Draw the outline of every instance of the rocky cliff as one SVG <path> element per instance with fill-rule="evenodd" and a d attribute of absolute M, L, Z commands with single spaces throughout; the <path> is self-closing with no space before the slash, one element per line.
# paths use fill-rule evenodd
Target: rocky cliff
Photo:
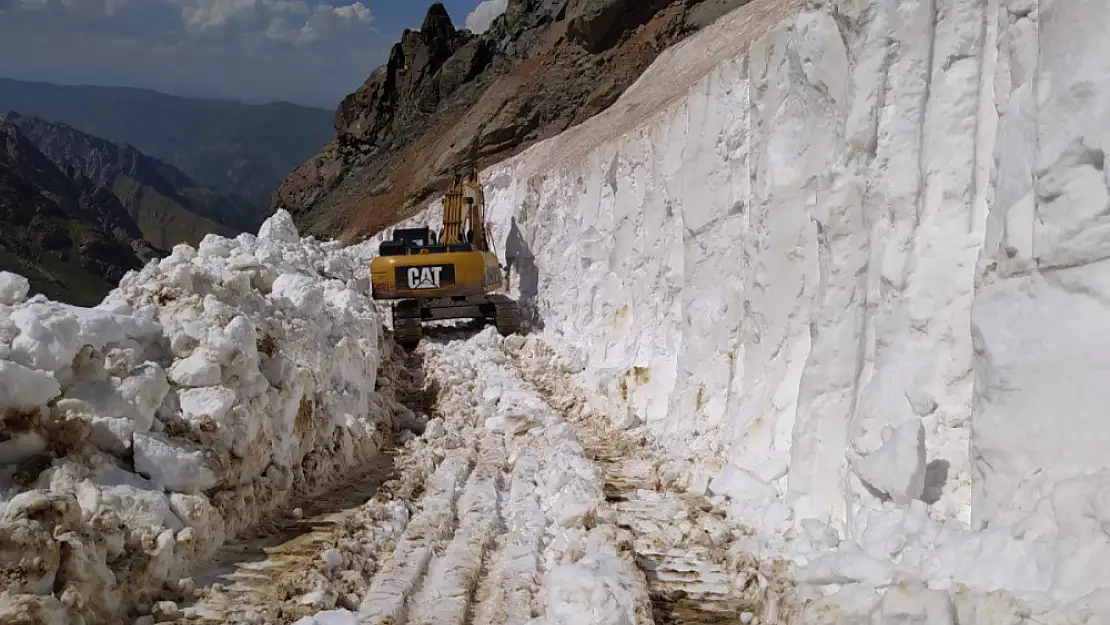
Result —
<path fill-rule="evenodd" d="M 14 122 L 0 119 L 0 225 L 0 269 L 21 273 L 30 280 L 33 290 L 64 301 L 84 304 L 95 303 L 129 270 L 141 267 L 143 261 L 157 255 L 158 250 L 143 240 L 139 228 L 112 192 L 86 178 L 71 167 L 59 167 L 39 151 Z"/>
<path fill-rule="evenodd" d="M 95 185 L 114 193 L 140 231 L 142 237 L 153 245 L 167 250 L 179 243 L 197 244 L 208 232 L 232 237 L 243 231 L 257 231 L 265 215 L 247 200 L 207 187 L 171 165 L 147 155 L 129 145 L 119 145 L 102 138 L 85 133 L 67 124 L 46 121 L 37 117 L 8 113 L 5 117 L 18 126 L 22 134 L 36 145 L 38 150 L 60 168 L 72 170 Z"/>
<path fill-rule="evenodd" d="M 297 168 L 274 195 L 273 206 L 288 209 L 306 232 L 360 239 L 411 213 L 445 185 L 455 165 L 488 166 L 594 116 L 614 102 L 662 51 L 748 0 L 509 0 L 506 11 L 480 36 L 455 27 L 443 4 L 433 4 L 419 30 L 406 30 L 385 64 L 373 71 L 363 86 L 343 100 L 335 115 L 336 137 L 316 156 Z"/>

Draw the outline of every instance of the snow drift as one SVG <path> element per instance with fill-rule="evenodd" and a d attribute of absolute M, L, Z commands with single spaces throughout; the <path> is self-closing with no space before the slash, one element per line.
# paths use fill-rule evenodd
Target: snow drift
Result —
<path fill-rule="evenodd" d="M 292 499 L 363 463 L 378 450 L 392 428 L 392 401 L 376 392 L 381 331 L 378 313 L 365 294 L 364 267 L 351 260 L 350 251 L 299 237 L 288 214 L 281 211 L 266 222 L 256 237 L 245 233 L 234 240 L 208 235 L 196 249 L 181 244 L 169 257 L 130 274 L 97 308 L 79 308 L 27 296 L 27 281 L 13 274 L 0 274 L 0 565 L 5 593 L 0 599 L 0 622 L 118 622 L 119 613 L 150 601 L 164 584 L 188 593 L 190 571 L 225 541 Z"/>
<path fill-rule="evenodd" d="M 690 487 L 728 500 L 734 513 L 798 555 L 800 577 L 826 589 L 891 588 L 906 578 L 968 585 L 977 592 L 1004 588 L 1029 601 L 1082 615 L 1110 608 L 1108 436 L 1104 418 L 1107 326 L 1106 211 L 1110 198 L 1103 149 L 1110 123 L 1109 14 L 1100 0 L 815 1 L 757 0 L 665 53 L 609 111 L 484 173 L 499 250 L 513 270 L 513 288 L 550 344 L 582 366 L 581 380 L 618 423 L 644 426 L 665 443 Z"/>

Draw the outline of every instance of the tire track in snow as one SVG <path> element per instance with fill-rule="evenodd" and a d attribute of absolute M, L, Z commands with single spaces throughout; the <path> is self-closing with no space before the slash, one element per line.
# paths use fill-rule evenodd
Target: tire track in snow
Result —
<path fill-rule="evenodd" d="M 598 476 L 559 416 L 515 370 L 505 356 L 500 338 L 488 328 L 475 336 L 445 328 L 425 341 L 430 377 L 442 387 L 439 409 L 450 415 L 446 427 L 457 431 L 441 470 L 448 466 L 451 457 L 468 458 L 444 473 L 442 482 L 432 479 L 423 513 L 415 518 L 372 581 L 354 621 L 361 625 L 550 625 L 597 623 L 639 625 L 651 622 L 646 588 L 616 527 L 599 518 L 606 513 Z"/>
<path fill-rule="evenodd" d="M 181 617 L 185 623 L 268 623 L 275 619 L 293 619 L 316 611 L 311 607 L 317 603 L 342 604 L 339 588 L 315 565 L 323 551 L 333 550 L 352 524 L 357 524 L 361 505 L 378 493 L 394 468 L 395 449 L 387 449 L 375 461 L 365 475 L 308 502 L 245 537 L 229 542 L 213 559 L 212 566 L 197 576 L 198 586 L 195 600 L 185 605 Z"/>
<path fill-rule="evenodd" d="M 763 563 L 731 547 L 735 538 L 750 534 L 750 530 L 730 524 L 724 512 L 715 508 L 707 498 L 669 487 L 659 475 L 659 465 L 643 439 L 613 427 L 606 418 L 588 413 L 580 392 L 564 373 L 560 373 L 555 355 L 537 339 L 516 342 L 516 350 L 508 350 L 523 377 L 538 388 L 550 405 L 560 410 L 571 425 L 588 456 L 597 463 L 604 476 L 606 497 L 615 511 L 617 525 L 632 533 L 637 566 L 645 575 L 656 625 L 692 625 L 718 623 L 791 624 L 798 611 L 793 584 L 789 581 L 785 562 Z"/>
<path fill-rule="evenodd" d="M 432 504 L 414 519 L 381 572 L 374 580 L 359 609 L 359 623 L 365 625 L 392 625 L 396 623 L 415 625 L 432 625 L 471 622 L 472 603 L 483 571 L 486 553 L 501 530 L 498 508 L 497 474 L 502 470 L 491 452 L 473 462 L 469 452 L 460 452 L 446 460 L 440 467 L 446 470 L 441 480 L 435 480 L 426 497 Z"/>
<path fill-rule="evenodd" d="M 318 613 L 339 609 L 327 622 L 366 625 L 561 625 L 573 623 L 621 623 L 637 625 L 651 623 L 647 587 L 634 561 L 631 536 L 612 522 L 616 512 L 604 501 L 600 476 L 556 411 L 514 370 L 494 332 L 470 340 L 430 339 L 420 351 L 426 359 L 426 387 L 438 388 L 435 410 L 446 417 L 429 420 L 423 436 L 404 441 L 395 448 L 393 476 L 375 492 L 339 492 L 336 496 L 350 507 L 329 516 L 300 519 L 301 526 L 314 530 L 264 551 L 261 562 L 238 562 L 226 588 L 206 588 L 186 610 L 153 610 L 158 621 L 176 623 L 311 624 Z"/>

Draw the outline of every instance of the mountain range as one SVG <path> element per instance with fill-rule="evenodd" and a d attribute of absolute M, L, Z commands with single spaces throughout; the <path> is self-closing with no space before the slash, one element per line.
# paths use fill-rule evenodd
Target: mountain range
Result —
<path fill-rule="evenodd" d="M 162 255 L 180 242 L 196 245 L 208 233 L 232 236 L 244 231 L 257 231 L 267 212 L 242 198 L 207 187 L 171 165 L 151 157 L 130 146 L 121 146 L 69 126 L 15 113 L 0 116 L 0 224 L 0 269 L 21 273 L 31 281 L 34 291 L 66 302 L 95 305 L 126 272 Z"/>
<path fill-rule="evenodd" d="M 140 268 L 145 261 L 158 256 L 162 252 L 143 240 L 138 226 L 114 194 L 81 175 L 74 169 L 51 161 L 24 135 L 13 121 L 2 119 L 0 123 L 0 241 L 0 269 L 20 273 L 29 279 L 35 292 L 75 304 L 94 305 L 128 270 Z"/>
<path fill-rule="evenodd" d="M 11 111 L 69 125 L 78 130 L 120 145 L 130 145 L 143 153 L 172 165 L 205 185 L 243 198 L 262 207 L 268 207 L 272 193 L 293 168 L 316 153 L 334 135 L 333 114 L 328 110 L 283 103 L 251 105 L 231 101 L 179 97 L 149 90 L 126 87 L 57 85 L 0 78 L 0 112 Z"/>
<path fill-rule="evenodd" d="M 33 292 L 76 304 L 96 304 L 127 271 L 162 255 L 179 243 L 197 244 L 208 233 L 230 236 L 256 231 L 269 212 L 271 194 L 291 168 L 313 154 L 334 133 L 330 111 L 284 103 L 251 105 L 228 101 L 178 97 L 136 88 L 56 85 L 0 78 L 0 226 L 0 269 L 21 273 L 31 281 Z"/>

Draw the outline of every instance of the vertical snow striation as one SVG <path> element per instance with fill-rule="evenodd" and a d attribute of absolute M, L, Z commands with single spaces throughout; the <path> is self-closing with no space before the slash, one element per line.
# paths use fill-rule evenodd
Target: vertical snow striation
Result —
<path fill-rule="evenodd" d="M 903 578 L 966 584 L 978 592 L 1006 589 L 1035 604 L 1058 606 L 1076 619 L 1110 601 L 1105 532 L 1108 428 L 1099 421 L 1105 367 L 1104 222 L 1110 195 L 1103 150 L 1108 124 L 1107 11 L 1098 0 L 903 0 L 789 2 L 756 0 L 664 54 L 610 110 L 485 172 L 495 232 L 521 302 L 550 345 L 579 364 L 598 405 L 621 427 L 643 426 L 674 456 L 688 487 L 728 503 L 734 515 L 772 537 L 773 546 L 801 550 L 799 576 L 815 585 L 841 584 L 842 600 L 861 585 L 882 591 Z M 946 600 L 908 586 L 899 590 L 943 611 Z M 888 592 L 881 609 L 899 615 L 909 600 Z"/>

